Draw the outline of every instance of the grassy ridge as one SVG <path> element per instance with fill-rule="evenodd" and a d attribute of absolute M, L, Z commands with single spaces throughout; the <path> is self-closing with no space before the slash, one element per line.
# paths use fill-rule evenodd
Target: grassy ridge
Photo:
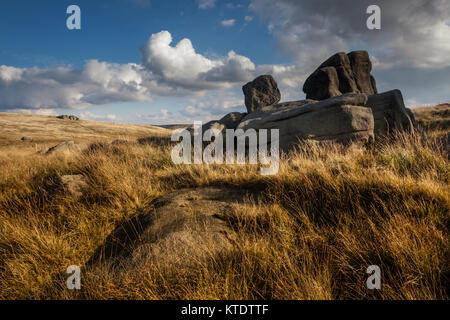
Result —
<path fill-rule="evenodd" d="M 102 145 L 80 153 L 46 156 L 14 156 L 9 153 L 0 155 L 0 298 L 50 299 L 54 298 L 111 299 L 360 299 L 448 299 L 450 283 L 449 159 L 447 151 L 432 139 L 424 140 L 421 135 L 403 134 L 389 141 L 381 141 L 375 147 L 303 144 L 294 152 L 283 156 L 278 175 L 261 177 L 258 166 L 241 166 L 173 165 L 170 159 L 170 146 L 160 146 L 156 139 L 146 144 L 133 143 L 115 146 Z M 223 185 L 261 191 L 261 201 L 235 205 L 226 218 L 239 235 L 234 247 L 204 262 L 194 262 L 189 266 L 163 267 L 149 264 L 119 265 L 100 264 L 89 267 L 82 274 L 83 289 L 78 293 L 66 290 L 64 279 L 59 276 L 70 265 L 83 265 L 117 224 L 151 209 L 153 200 L 176 189 Z M 52 189 L 53 181 L 63 174 L 81 174 L 88 178 L 89 187 L 80 200 Z M 366 287 L 366 267 L 376 264 L 382 269 L 382 291 L 369 291 Z"/>

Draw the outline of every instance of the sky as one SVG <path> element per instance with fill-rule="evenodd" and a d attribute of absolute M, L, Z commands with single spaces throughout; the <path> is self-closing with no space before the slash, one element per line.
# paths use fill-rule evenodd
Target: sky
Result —
<path fill-rule="evenodd" d="M 408 107 L 434 104 L 450 100 L 450 1 L 446 0 L 167 0 L 38 0 L 0 0 L 0 112 L 31 113 L 51 115 L 74 114 L 86 119 L 134 123 L 161 124 L 187 123 L 217 119 L 230 112 L 246 112 L 241 86 L 262 74 L 272 74 L 280 87 L 283 101 L 304 99 L 303 82 L 327 58 L 339 51 L 368 50 L 373 63 L 373 72 L 380 92 L 400 88 Z M 381 8 L 381 30 L 369 30 L 366 25 L 367 7 L 374 4 Z M 68 30 L 66 8 L 77 4 L 81 10 L 81 30 Z"/>

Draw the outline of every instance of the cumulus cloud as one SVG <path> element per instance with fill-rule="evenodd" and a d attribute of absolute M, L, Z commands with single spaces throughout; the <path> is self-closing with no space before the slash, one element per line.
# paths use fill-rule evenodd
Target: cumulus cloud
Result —
<path fill-rule="evenodd" d="M 230 87 L 234 83 L 245 81 L 251 78 L 255 67 L 249 58 L 237 54 L 233 51 L 228 52 L 227 57 L 213 60 L 206 57 L 196 52 L 190 40 L 184 39 L 174 46 L 172 46 L 172 37 L 170 33 L 166 31 L 152 35 L 148 42 L 141 49 L 143 58 L 142 65 L 156 76 L 159 82 L 181 89 L 195 90 L 220 89 L 225 89 Z"/>
<path fill-rule="evenodd" d="M 228 19 L 230 20 L 225 20 L 221 21 L 222 26 L 226 27 L 230 27 L 234 26 L 235 22 L 235 19 Z"/>
<path fill-rule="evenodd" d="M 197 0 L 198 6 L 200 9 L 204 9 L 213 8 L 215 5 L 215 0 Z"/>

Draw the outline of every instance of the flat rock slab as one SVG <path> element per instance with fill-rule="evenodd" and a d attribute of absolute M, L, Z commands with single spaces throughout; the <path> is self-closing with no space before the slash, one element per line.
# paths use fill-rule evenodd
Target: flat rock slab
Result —
<path fill-rule="evenodd" d="M 237 128 L 245 131 L 249 129 L 279 129 L 279 142 L 280 150 L 288 151 L 296 145 L 299 140 L 330 140 L 343 143 L 373 139 L 374 124 L 374 120 L 371 108 L 365 106 L 367 102 L 367 95 L 363 94 L 347 94 L 318 102 L 311 102 L 310 100 L 294 102 L 264 108 L 245 117 Z M 270 137 L 267 142 L 271 142 Z"/>
<path fill-rule="evenodd" d="M 227 222 L 226 215 L 232 211 L 235 204 L 242 203 L 250 193 L 245 191 L 223 187 L 208 187 L 193 189 L 185 189 L 173 192 L 160 198 L 154 202 L 154 209 L 118 226 L 107 238 L 105 242 L 92 257 L 89 263 L 95 263 L 106 259 L 114 263 L 123 259 L 134 265 L 140 265 L 148 263 L 163 265 L 181 264 L 185 266 L 191 262 L 209 258 L 221 251 L 231 247 L 236 235 Z"/>

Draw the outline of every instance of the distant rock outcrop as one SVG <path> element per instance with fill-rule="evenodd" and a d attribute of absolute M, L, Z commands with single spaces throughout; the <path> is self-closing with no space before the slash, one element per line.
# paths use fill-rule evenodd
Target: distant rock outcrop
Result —
<path fill-rule="evenodd" d="M 61 119 L 68 120 L 76 121 L 80 120 L 77 116 L 71 115 L 61 115 L 56 117 L 59 119 Z"/>
<path fill-rule="evenodd" d="M 306 94 L 307 99 L 322 100 L 348 93 L 364 93 L 370 95 L 377 93 L 376 83 L 374 78 L 370 73 L 372 69 L 372 65 L 367 51 L 355 51 L 348 54 L 341 52 L 334 55 L 320 65 L 316 71 L 308 77 L 303 86 L 303 90 Z"/>
<path fill-rule="evenodd" d="M 250 82 L 243 86 L 243 92 L 245 96 L 245 103 L 248 113 L 256 111 L 263 107 L 273 105 L 278 103 L 281 98 L 281 94 L 279 90 L 276 82 L 271 75 L 261 75 L 254 80 Z"/>

